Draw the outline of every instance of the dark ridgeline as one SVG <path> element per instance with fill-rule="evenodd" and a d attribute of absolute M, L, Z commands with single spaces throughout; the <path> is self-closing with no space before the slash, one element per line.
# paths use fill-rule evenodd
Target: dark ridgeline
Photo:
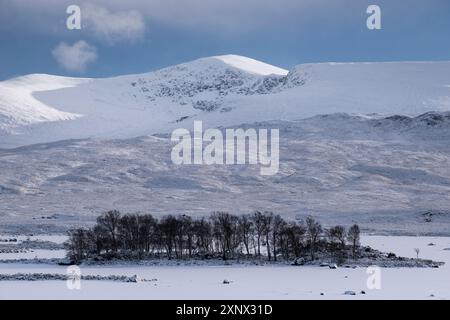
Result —
<path fill-rule="evenodd" d="M 110 211 L 98 217 L 96 225 L 89 229 L 74 229 L 69 232 L 69 239 L 66 244 L 69 259 L 76 264 L 86 260 L 109 260 L 116 259 L 127 260 L 170 259 L 184 260 L 195 259 L 237 259 L 279 261 L 296 261 L 300 258 L 311 261 L 326 257 L 337 263 L 342 263 L 350 257 L 357 258 L 359 250 L 359 227 L 355 224 L 347 231 L 343 225 L 325 229 L 311 216 L 304 221 L 286 221 L 279 215 L 275 215 L 271 212 L 256 212 L 250 215 L 233 215 L 226 212 L 215 212 L 211 216 L 196 219 L 186 215 L 175 216 L 171 215 L 165 216 L 158 220 L 149 214 L 122 214 L 117 211 Z"/>

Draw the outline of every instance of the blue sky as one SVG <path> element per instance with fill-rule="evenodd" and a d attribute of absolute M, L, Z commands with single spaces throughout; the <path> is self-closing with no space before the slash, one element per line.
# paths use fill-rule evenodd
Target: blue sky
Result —
<path fill-rule="evenodd" d="M 103 0 L 78 2 L 74 0 L 0 0 L 0 79 L 31 73 L 46 73 L 72 76 L 103 77 L 124 74 L 145 72 L 206 56 L 234 53 L 247 56 L 286 68 L 302 63 L 313 62 L 346 61 L 450 60 L 450 0 L 387 0 L 383 1 L 349 0 L 165 0 Z M 72 3 L 82 7 L 82 30 L 68 30 L 66 26 L 66 7 Z M 382 12 L 382 29 L 373 31 L 366 28 L 367 8 L 371 4 L 380 5 Z"/>

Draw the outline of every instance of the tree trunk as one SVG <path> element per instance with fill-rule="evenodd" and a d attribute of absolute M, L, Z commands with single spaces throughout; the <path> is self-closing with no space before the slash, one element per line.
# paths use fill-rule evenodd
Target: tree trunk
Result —
<path fill-rule="evenodd" d="M 271 261 L 271 253 L 269 240 L 269 236 L 267 233 L 266 238 L 267 250 L 268 256 L 268 260 Z"/>

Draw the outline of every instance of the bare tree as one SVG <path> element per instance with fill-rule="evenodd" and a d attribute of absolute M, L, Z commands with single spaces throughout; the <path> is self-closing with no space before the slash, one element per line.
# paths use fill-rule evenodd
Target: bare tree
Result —
<path fill-rule="evenodd" d="M 257 255 L 261 257 L 261 239 L 263 235 L 265 228 L 265 220 L 264 216 L 260 211 L 256 211 L 253 215 L 252 217 L 256 239 L 257 249 Z"/>
<path fill-rule="evenodd" d="M 125 215 L 120 217 L 118 224 L 117 230 L 118 238 L 123 249 L 133 252 L 138 250 L 137 245 L 139 241 L 139 228 L 138 219 L 137 215 Z"/>
<path fill-rule="evenodd" d="M 139 235 L 138 236 L 139 242 L 138 246 L 140 252 L 145 252 L 149 253 L 152 249 L 152 244 L 156 241 L 155 237 L 157 226 L 157 221 L 151 214 L 142 215 L 138 216 L 138 226 L 139 230 L 138 231 Z"/>
<path fill-rule="evenodd" d="M 356 257 L 357 250 L 360 244 L 360 229 L 358 225 L 357 224 L 353 224 L 355 225 L 351 226 L 348 232 L 348 236 L 347 236 L 349 241 L 352 245 L 352 250 L 354 260 Z"/>
<path fill-rule="evenodd" d="M 277 251 L 279 244 L 278 242 L 282 243 L 281 242 L 282 230 L 283 230 L 286 224 L 286 223 L 282 218 L 279 214 L 273 217 L 272 228 L 272 240 L 273 260 L 277 262 Z"/>
<path fill-rule="evenodd" d="M 89 241 L 91 242 L 93 249 L 93 253 L 94 251 L 96 255 L 101 255 L 103 251 L 104 250 L 108 249 L 108 236 L 103 227 L 102 229 L 99 225 L 95 225 L 91 232 L 89 232 Z"/>
<path fill-rule="evenodd" d="M 185 242 L 185 246 L 187 249 L 189 259 L 190 258 L 192 257 L 192 252 L 194 245 L 194 234 L 195 236 L 193 225 L 193 221 L 191 217 L 184 214 L 181 218 L 181 231 L 180 229 L 181 237 L 181 247 Z"/>
<path fill-rule="evenodd" d="M 419 256 L 420 250 L 419 248 L 415 248 L 414 251 L 416 253 L 416 257 L 418 260 Z"/>
<path fill-rule="evenodd" d="M 239 246 L 238 223 L 238 218 L 226 212 L 217 212 L 212 215 L 213 226 L 214 230 L 214 234 L 217 241 L 224 260 L 227 260 L 230 255 L 233 254 L 235 249 Z"/>
<path fill-rule="evenodd" d="M 66 248 L 68 252 L 68 256 L 74 263 L 78 263 L 82 261 L 88 257 L 89 248 L 89 244 L 88 235 L 89 231 L 81 228 L 69 231 L 69 240 L 65 244 Z"/>
<path fill-rule="evenodd" d="M 111 243 L 112 250 L 117 253 L 118 247 L 118 228 L 121 215 L 119 211 L 115 210 L 106 213 L 97 218 L 97 223 L 101 229 L 102 227 L 108 236 Z"/>
<path fill-rule="evenodd" d="M 196 242 L 196 246 L 201 254 L 205 256 L 209 253 L 211 249 L 212 237 L 212 230 L 211 223 L 206 218 L 202 218 L 199 220 L 195 220 L 193 224 L 193 229 L 195 236 Z"/>
<path fill-rule="evenodd" d="M 315 260 L 315 256 L 317 244 L 320 236 L 322 232 L 322 226 L 315 220 L 311 217 L 306 218 L 306 226 L 308 241 L 310 249 L 310 254 L 311 260 Z"/>
<path fill-rule="evenodd" d="M 176 246 L 176 242 L 179 226 L 179 222 L 177 218 L 171 215 L 163 217 L 161 221 L 159 226 L 161 233 L 162 238 L 162 242 L 164 246 L 165 251 L 169 260 L 172 259 L 172 253 Z"/>
<path fill-rule="evenodd" d="M 345 227 L 341 226 L 337 226 L 330 228 L 327 233 L 331 243 L 337 241 L 340 245 L 342 250 L 345 249 L 346 243 L 346 239 L 347 235 Z"/>
<path fill-rule="evenodd" d="M 268 260 L 271 261 L 271 257 L 272 255 L 270 243 L 271 239 L 271 234 L 273 227 L 273 221 L 274 217 L 272 212 L 265 212 L 263 215 L 263 232 L 265 237 L 265 241 L 267 252 Z"/>
<path fill-rule="evenodd" d="M 239 226 L 239 230 L 240 236 L 244 245 L 246 252 L 249 257 L 250 253 L 250 244 L 253 232 L 254 232 L 254 227 L 252 222 L 249 216 L 247 215 L 243 215 L 239 217 L 239 222 L 238 220 Z"/>
<path fill-rule="evenodd" d="M 306 233 L 306 229 L 302 223 L 291 222 L 285 227 L 284 232 L 288 240 L 287 247 L 288 250 L 287 255 L 288 257 L 291 252 L 295 258 L 299 258 L 301 254 L 304 238 Z"/>

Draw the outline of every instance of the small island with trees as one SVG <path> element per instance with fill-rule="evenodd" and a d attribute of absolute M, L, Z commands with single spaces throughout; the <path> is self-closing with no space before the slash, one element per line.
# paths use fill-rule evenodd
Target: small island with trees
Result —
<path fill-rule="evenodd" d="M 235 215 L 225 212 L 214 212 L 208 217 L 195 218 L 185 215 L 168 215 L 159 219 L 149 214 L 122 214 L 118 211 L 110 211 L 98 217 L 95 225 L 91 228 L 74 228 L 69 231 L 69 239 L 65 244 L 69 264 L 100 264 L 122 262 L 149 263 L 157 261 L 197 262 L 201 261 L 235 263 L 310 265 L 328 266 L 335 269 L 339 266 L 350 267 L 376 265 L 382 267 L 438 267 L 442 264 L 428 260 L 399 257 L 392 253 L 384 253 L 360 244 L 360 227 L 356 224 L 349 227 L 339 226 L 325 228 L 311 216 L 302 221 L 288 221 L 281 217 L 270 212 L 257 211 L 249 215 Z"/>

